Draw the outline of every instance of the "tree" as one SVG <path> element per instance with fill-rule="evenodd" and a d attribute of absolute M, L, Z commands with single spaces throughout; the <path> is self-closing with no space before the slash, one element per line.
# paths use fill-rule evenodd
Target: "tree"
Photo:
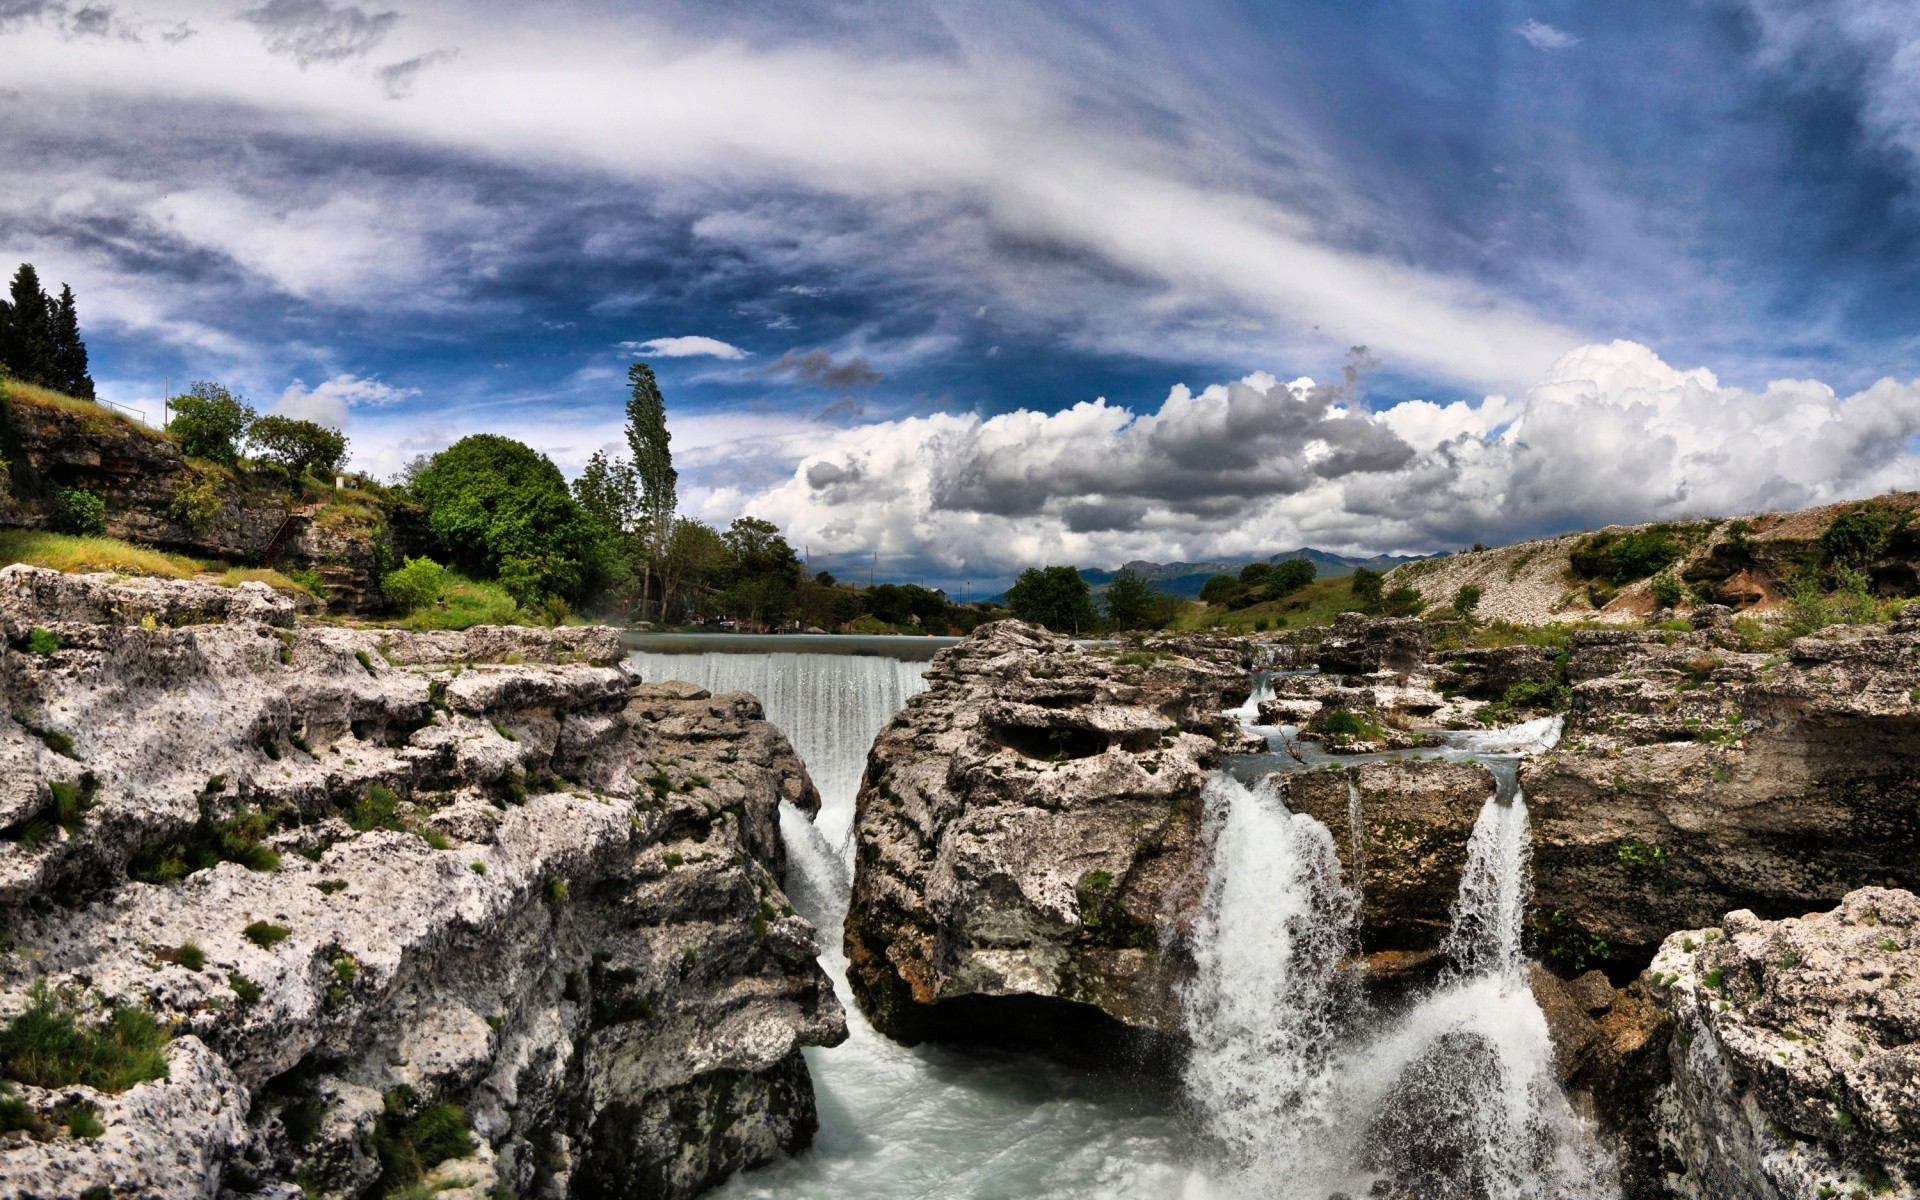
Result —
<path fill-rule="evenodd" d="M 735 616 L 744 616 L 750 623 L 779 623 L 792 609 L 801 570 L 799 558 L 775 524 L 750 516 L 737 518 L 722 537 L 733 558 L 733 578 L 727 589 L 727 605 Z"/>
<path fill-rule="evenodd" d="M 72 396 L 91 400 L 96 398 L 94 384 L 90 376 L 87 350 L 80 336 L 75 300 L 70 286 L 63 284 L 60 295 L 52 310 L 52 354 L 51 367 L 54 378 L 48 386 Z"/>
<path fill-rule="evenodd" d="M 1354 572 L 1350 580 L 1350 593 L 1354 600 L 1361 605 L 1362 610 L 1369 613 L 1378 611 L 1382 603 L 1383 585 L 1383 574 L 1360 566 Z"/>
<path fill-rule="evenodd" d="M 173 399 L 173 417 L 166 429 L 179 437 L 183 455 L 230 466 L 238 465 L 238 448 L 256 419 L 254 410 L 242 399 L 223 386 L 209 381 L 194 381 L 187 394 Z"/>
<path fill-rule="evenodd" d="M 1386 615 L 1401 617 L 1416 616 L 1425 606 L 1424 598 L 1418 590 L 1410 586 L 1403 585 L 1388 591 L 1383 598 L 1382 605 Z"/>
<path fill-rule="evenodd" d="M 628 422 L 626 433 L 640 490 L 640 512 L 648 532 L 647 571 L 642 583 L 642 615 L 646 611 L 651 577 L 657 575 L 672 529 L 677 500 L 677 472 L 673 466 L 663 398 L 650 365 L 640 361 L 629 368 L 631 394 L 627 407 Z"/>
<path fill-rule="evenodd" d="M 1143 629 L 1149 626 L 1156 614 L 1158 593 L 1140 573 L 1129 568 L 1122 568 L 1109 583 L 1102 601 L 1108 621 L 1117 630 Z"/>
<path fill-rule="evenodd" d="M 1088 586 L 1074 566 L 1050 566 L 1023 570 L 1006 593 L 1007 606 L 1015 617 L 1026 622 L 1043 626 L 1055 632 L 1077 635 L 1092 629 L 1097 623 Z"/>
<path fill-rule="evenodd" d="M 1273 564 L 1258 561 L 1244 565 L 1238 575 L 1238 580 L 1243 586 L 1250 587 L 1258 586 L 1265 582 L 1274 570 Z"/>
<path fill-rule="evenodd" d="M 519 603 L 536 603 L 551 595 L 576 598 L 590 582 L 595 541 L 593 524 L 571 496 L 565 480 L 548 457 L 519 442 L 498 435 L 480 434 L 466 437 L 438 454 L 415 477 L 411 491 L 426 510 L 428 528 L 451 562 L 479 574 L 497 577 Z"/>
<path fill-rule="evenodd" d="M 349 442 L 343 434 L 315 422 L 268 414 L 255 419 L 247 429 L 247 439 L 256 457 L 281 469 L 293 480 L 309 473 L 328 478 L 340 467 L 346 456 Z"/>
<path fill-rule="evenodd" d="M 381 580 L 381 590 L 407 614 L 434 603 L 440 598 L 446 583 L 446 569 L 429 557 L 407 557 L 403 566 L 388 573 Z"/>
<path fill-rule="evenodd" d="M 1199 593 L 1199 599 L 1210 605 L 1221 605 L 1229 603 L 1241 590 L 1241 586 L 1236 576 L 1223 574 L 1213 576 L 1206 580 Z"/>
<path fill-rule="evenodd" d="M 1477 608 L 1483 596 L 1483 591 L 1479 586 L 1470 583 L 1459 586 L 1452 600 L 1453 609 L 1464 616 L 1473 613 Z"/>
<path fill-rule="evenodd" d="M 1304 558 L 1286 559 L 1275 565 L 1267 586 L 1268 595 L 1275 597 L 1285 595 L 1304 587 L 1313 582 L 1317 574 L 1314 562 Z"/>
<path fill-rule="evenodd" d="M 638 474 L 627 460 L 596 451 L 589 459 L 581 476 L 572 483 L 573 494 L 582 509 L 611 535 L 629 535 L 639 530 L 642 518 Z"/>
<path fill-rule="evenodd" d="M 710 526 L 696 520 L 677 519 L 668 540 L 661 566 L 661 611 L 664 616 L 670 601 L 684 593 L 683 609 L 690 616 L 697 616 L 702 610 L 701 597 L 724 582 L 733 565 L 733 555 L 722 535 Z"/>

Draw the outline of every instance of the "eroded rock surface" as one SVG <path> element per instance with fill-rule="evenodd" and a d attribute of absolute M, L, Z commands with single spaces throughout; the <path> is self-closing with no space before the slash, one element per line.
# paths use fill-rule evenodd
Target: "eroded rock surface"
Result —
<path fill-rule="evenodd" d="M 1202 884 L 1201 797 L 1207 773 L 1227 751 L 1263 747 L 1222 714 L 1223 695 L 1246 696 L 1246 671 L 1237 659 L 1149 650 L 1089 649 L 1013 621 L 993 623 L 936 657 L 926 677 L 930 686 L 876 739 L 858 801 L 856 870 L 845 934 L 854 993 L 881 1032 L 909 1042 L 929 1036 L 1055 1041 L 1178 1031 L 1177 985 L 1192 969 L 1183 943 Z"/>
<path fill-rule="evenodd" d="M 634 680 L 611 630 L 480 629 L 449 635 L 302 627 L 272 591 L 59 575 L 18 566 L 0 571 L 0 670 L 11 712 L 0 720 L 0 910 L 11 954 L 0 960 L 0 1018 L 22 1010 L 34 980 L 46 980 L 89 1014 L 116 1003 L 147 1006 L 173 1029 L 169 1076 L 108 1096 L 80 1087 L 20 1093 L 44 1113 L 83 1098 L 98 1105 L 106 1133 L 82 1140 L 57 1126 L 0 1136 L 0 1193 L 67 1197 L 101 1184 L 158 1196 L 208 1196 L 243 1179 L 285 1196 L 296 1178 L 314 1195 L 352 1196 L 395 1186 L 417 1122 L 454 1109 L 462 1150 L 424 1168 L 450 1195 L 690 1196 L 734 1171 L 807 1144 L 816 1118 L 800 1047 L 843 1039 L 845 1019 L 817 962 L 815 933 L 782 895 L 777 803 L 818 804 L 801 763 L 752 698 Z"/>
<path fill-rule="evenodd" d="M 1834 905 L 1849 890 L 1868 885 L 1920 888 L 1920 622 L 1904 622 L 1797 640 L 1785 655 L 1742 654 L 1714 646 L 1711 634 L 1603 633 L 1576 635 L 1570 673 L 1579 676 L 1562 742 L 1522 771 L 1533 821 L 1537 927 L 1542 946 L 1564 969 L 1603 965 L 1621 979 L 1639 971 L 1671 930 L 1708 925 L 1735 908 L 1779 918 Z"/>
<path fill-rule="evenodd" d="M 1910 1198 L 1920 1193 L 1920 985 L 1920 900 L 1908 891 L 1868 888 L 1853 892 L 1834 911 L 1768 922 L 1747 911 L 1730 912 L 1720 926 L 1677 933 L 1665 939 L 1647 977 L 1654 1000 L 1675 1022 L 1668 1054 L 1672 1079 L 1657 1093 L 1652 1122 L 1667 1163 L 1663 1182 L 1672 1194 L 1694 1200 L 1738 1196 L 1769 1200 L 1861 1196 Z"/>

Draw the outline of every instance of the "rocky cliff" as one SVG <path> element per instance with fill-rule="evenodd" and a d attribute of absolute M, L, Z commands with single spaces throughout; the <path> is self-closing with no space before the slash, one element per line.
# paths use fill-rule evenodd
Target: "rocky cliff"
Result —
<path fill-rule="evenodd" d="M 0 1012 L 0 1068 L 12 1079 L 1 1102 L 0 1189 L 8 1194 L 214 1196 L 222 1187 L 278 1195 L 385 1196 L 418 1182 L 451 1195 L 691 1196 L 729 1173 L 808 1143 L 814 1099 L 799 1047 L 839 1042 L 845 1020 L 815 959 L 815 933 L 783 897 L 777 804 L 817 805 L 803 767 L 751 697 L 640 683 L 625 669 L 613 630 L 481 628 L 454 635 L 308 628 L 268 589 L 73 577 L 17 566 L 0 570 L 0 674 L 10 710 L 0 721 Z M 29 1028 L 128 1041 L 120 1024 L 165 1030 L 163 1077 L 104 1076 L 58 1055 L 21 1056 Z"/>
<path fill-rule="evenodd" d="M 1656 1090 L 1648 1120 L 1664 1160 L 1659 1186 L 1686 1200 L 1887 1197 L 1909 1200 L 1920 1193 L 1920 976 L 1920 901 L 1910 892 L 1868 887 L 1849 894 L 1834 911 L 1770 922 L 1737 910 L 1716 926 L 1676 933 L 1665 939 L 1647 977 L 1653 999 L 1674 1024 L 1666 1059 L 1671 1076 Z"/>
<path fill-rule="evenodd" d="M 1920 887 L 1920 627 L 1918 620 L 1800 639 L 1781 655 L 1742 654 L 1717 644 L 1714 633 L 1680 634 L 1640 631 L 1576 633 L 1570 652 L 1571 706 L 1559 748 L 1529 763 L 1522 776 L 1533 817 L 1536 930 L 1543 950 L 1565 968 L 1604 966 L 1622 980 L 1638 972 L 1672 930 L 1708 925 L 1735 908 L 1779 918 L 1835 905 L 1848 891 L 1865 886 Z"/>
<path fill-rule="evenodd" d="M 1179 1030 L 1178 984 L 1192 968 L 1184 943 L 1202 883 L 1201 798 L 1207 774 L 1229 750 L 1248 748 L 1238 724 L 1221 715 L 1223 693 L 1243 698 L 1248 684 L 1240 658 L 1166 642 L 1149 651 L 1090 648 L 1005 620 L 940 653 L 925 677 L 931 685 L 878 737 L 858 798 L 856 870 L 845 933 L 854 995 L 881 1031 L 908 1042 L 931 1036 L 1102 1046 Z"/>

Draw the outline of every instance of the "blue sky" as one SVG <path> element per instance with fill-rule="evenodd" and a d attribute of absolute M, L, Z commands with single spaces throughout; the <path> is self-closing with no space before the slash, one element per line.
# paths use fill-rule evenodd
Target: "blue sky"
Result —
<path fill-rule="evenodd" d="M 643 352 L 665 384 L 691 513 L 721 523 L 747 510 L 780 521 L 827 566 L 881 555 L 881 575 L 993 581 L 1028 563 L 1266 553 L 1306 542 L 1343 550 L 1428 550 L 1628 519 L 1808 503 L 1920 483 L 1908 442 L 1920 429 L 1920 208 L 1920 9 L 1886 0 L 1551 3 L 672 3 L 637 5 L 0 0 L 1 265 L 24 260 L 75 286 L 103 394 L 151 409 L 163 379 L 222 379 L 268 406 L 340 422 L 376 474 L 479 429 L 522 436 L 570 470 L 618 436 L 625 364 Z"/>

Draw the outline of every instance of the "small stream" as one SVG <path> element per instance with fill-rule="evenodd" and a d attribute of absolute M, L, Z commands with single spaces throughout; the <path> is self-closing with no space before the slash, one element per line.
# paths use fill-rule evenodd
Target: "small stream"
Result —
<path fill-rule="evenodd" d="M 824 801 L 817 821 L 783 808 L 791 899 L 821 932 L 822 960 L 848 1013 L 850 1039 L 839 1048 L 807 1050 L 822 1122 L 812 1151 L 735 1178 L 712 1194 L 730 1200 L 1026 1200 L 1325 1200 L 1334 1194 L 1362 1197 L 1390 1164 L 1420 1200 L 1472 1195 L 1498 1200 L 1611 1198 L 1610 1172 L 1554 1082 L 1545 1022 L 1524 983 L 1519 942 L 1527 891 L 1526 803 L 1514 782 L 1521 752 L 1552 744 L 1558 724 L 1542 721 L 1490 733 L 1448 735 L 1447 746 L 1399 755 L 1479 759 L 1500 779 L 1476 822 L 1449 943 L 1460 965 L 1427 993 L 1393 1012 L 1374 1012 L 1336 968 L 1353 947 L 1360 881 L 1343 880 L 1328 830 L 1310 817 L 1289 813 L 1259 780 L 1275 771 L 1304 769 L 1281 745 L 1297 731 L 1265 728 L 1271 752 L 1236 759 L 1209 784 L 1205 811 L 1217 848 L 1195 939 L 1198 974 L 1185 1000 L 1196 1047 L 1181 1086 L 1062 1066 L 1018 1053 L 896 1045 L 869 1028 L 847 990 L 840 935 L 850 888 L 852 809 L 870 741 L 923 684 L 924 663 L 864 655 L 766 651 L 634 654 L 643 679 L 683 678 L 713 691 L 753 690 L 805 760 Z M 1331 756 L 1297 742 L 1309 766 L 1396 756 Z M 1407 1162 L 1434 1163 L 1431 1178 L 1408 1177 Z M 1250 724 L 1262 679 L 1238 716 Z"/>

